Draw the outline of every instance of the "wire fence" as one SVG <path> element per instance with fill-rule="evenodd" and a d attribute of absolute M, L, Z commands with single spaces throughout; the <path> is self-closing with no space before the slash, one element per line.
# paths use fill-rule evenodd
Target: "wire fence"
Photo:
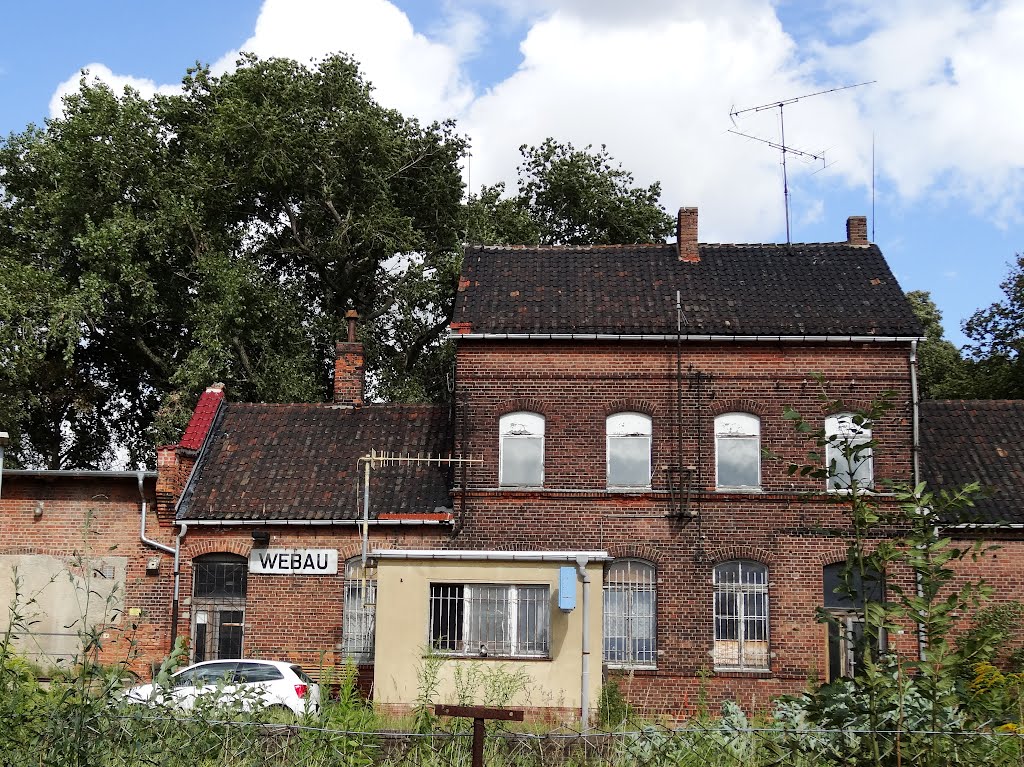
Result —
<path fill-rule="evenodd" d="M 473 767 L 472 723 L 463 719 L 442 721 L 443 728 L 428 733 L 351 729 L 340 726 L 229 720 L 185 715 L 139 707 L 128 710 L 116 707 L 83 723 L 70 722 L 55 730 L 43 722 L 8 722 L 0 731 L 0 763 L 127 767 L 135 765 L 261 767 L 319 767 L 323 765 L 418 767 Z M 563 728 L 542 732 L 529 731 L 530 725 L 487 724 L 482 763 L 490 767 L 660 767 L 664 766 L 735 767 L 862 765 L 927 766 L 934 765 L 1024 765 L 1024 736 L 1014 731 L 893 731 L 786 729 L 777 727 L 733 727 L 721 720 L 707 720 L 680 727 L 648 726 L 631 730 L 582 732 Z"/>

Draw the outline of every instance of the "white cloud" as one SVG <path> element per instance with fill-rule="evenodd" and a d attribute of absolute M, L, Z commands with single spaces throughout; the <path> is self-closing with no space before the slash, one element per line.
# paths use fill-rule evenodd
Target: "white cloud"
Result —
<path fill-rule="evenodd" d="M 87 82 L 98 80 L 109 86 L 114 93 L 121 94 L 126 86 L 134 89 L 147 99 L 157 93 L 175 93 L 181 88 L 177 85 L 158 85 L 152 80 L 114 73 L 106 65 L 99 63 L 92 63 L 82 67 Z M 59 117 L 63 112 L 63 97 L 78 92 L 83 75 L 80 70 L 58 85 L 50 100 L 49 111 L 51 117 Z"/>
<path fill-rule="evenodd" d="M 442 22 L 435 29 L 415 30 L 405 14 L 386 0 L 265 0 L 252 36 L 238 47 L 262 56 L 287 56 L 303 62 L 341 50 L 359 60 L 380 101 L 425 120 L 454 116 L 473 142 L 472 186 L 503 180 L 514 183 L 519 145 L 553 137 L 580 145 L 604 143 L 642 185 L 661 179 L 665 206 L 700 205 L 702 240 L 761 240 L 777 238 L 783 230 L 779 153 L 766 145 L 728 134 L 730 111 L 874 78 L 874 85 L 799 101 L 785 107 L 786 145 L 812 152 L 824 150 L 831 166 L 814 178 L 819 190 L 795 207 L 801 222 L 823 217 L 822 187 L 862 191 L 870 189 L 872 138 L 877 138 L 878 176 L 899 204 L 927 201 L 954 202 L 1004 224 L 1020 222 L 1024 208 L 1024 115 L 1024 70 L 1019 53 L 1024 3 L 1007 0 L 978 3 L 967 0 L 835 0 L 821 40 L 796 40 L 782 25 L 771 0 L 729 0 L 713 4 L 692 0 L 436 0 Z M 496 9 L 526 25 L 518 70 L 482 93 L 473 93 L 467 66 L 489 36 L 483 20 Z M 773 142 L 779 141 L 778 109 L 741 115 L 737 129 Z M 118 88 L 127 83 L 146 94 L 176 88 L 113 73 L 101 64 L 92 64 L 92 74 Z M 798 189 L 818 167 L 788 155 L 791 187 Z M 59 97 L 77 87 L 78 74 L 59 86 L 51 109 L 59 110 Z M 230 70 L 238 53 L 232 50 L 215 63 L 215 72 Z"/>
<path fill-rule="evenodd" d="M 385 0 L 266 0 L 258 17 L 254 34 L 235 51 L 227 53 L 212 67 L 215 72 L 227 71 L 233 67 L 239 51 L 251 52 L 263 57 L 287 57 L 303 62 L 338 52 L 348 52 L 360 63 L 365 74 L 375 87 L 376 98 L 382 103 L 427 120 L 441 119 L 455 115 L 470 102 L 472 93 L 462 72 L 459 53 L 455 47 L 432 41 L 415 31 L 404 13 Z M 459 44 L 472 47 L 474 34 L 471 17 L 466 16 L 457 35 Z"/>

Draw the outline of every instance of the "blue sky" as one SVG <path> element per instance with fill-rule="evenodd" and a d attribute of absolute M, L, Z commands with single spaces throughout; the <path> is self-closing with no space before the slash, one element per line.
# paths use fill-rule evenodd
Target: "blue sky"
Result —
<path fill-rule="evenodd" d="M 780 154 L 766 145 L 729 134 L 731 111 L 871 79 L 870 86 L 800 100 L 784 108 L 787 146 L 825 156 L 825 167 L 790 155 L 789 176 L 792 238 L 796 241 L 841 241 L 847 215 L 872 215 L 872 143 L 874 147 L 874 216 L 868 225 L 905 290 L 929 290 L 944 313 L 947 336 L 961 344 L 960 321 L 1001 297 L 998 285 L 1015 254 L 1024 248 L 1024 130 L 1024 3 L 944 0 L 827 0 L 823 2 L 608 0 L 222 0 L 196 7 L 165 2 L 55 0 L 7 6 L 5 44 L 0 49 L 0 133 L 6 134 L 59 113 L 59 95 L 73 88 L 82 67 L 119 88 L 128 83 L 145 93 L 173 90 L 187 68 L 198 60 L 226 72 L 240 49 L 307 60 L 338 50 L 353 54 L 377 89 L 378 100 L 426 120 L 454 117 L 475 148 L 465 172 L 472 187 L 501 180 L 514 182 L 518 146 L 551 136 L 580 145 L 603 143 L 644 184 L 660 180 L 666 209 L 698 205 L 702 242 L 785 241 Z M 736 129 L 778 143 L 778 110 L 743 114 Z"/>

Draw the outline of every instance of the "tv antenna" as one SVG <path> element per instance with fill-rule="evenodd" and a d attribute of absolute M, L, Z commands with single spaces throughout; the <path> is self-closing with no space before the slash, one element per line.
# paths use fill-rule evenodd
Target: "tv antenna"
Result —
<path fill-rule="evenodd" d="M 816 96 L 849 89 L 871 84 L 877 81 L 868 81 L 860 83 L 842 86 L 743 109 L 731 111 L 729 115 L 734 127 L 736 123 L 735 117 L 750 112 L 759 112 L 777 108 L 779 112 L 780 132 L 780 139 L 778 143 L 759 137 L 744 133 L 730 128 L 728 132 L 750 139 L 764 143 L 781 152 L 781 161 L 783 173 L 783 183 L 787 244 L 791 242 L 789 199 L 787 164 L 787 154 L 791 154 L 814 161 L 822 161 L 822 170 L 826 167 L 825 163 L 824 152 L 817 154 L 797 149 L 786 145 L 784 123 L 784 107 L 802 100 Z"/>

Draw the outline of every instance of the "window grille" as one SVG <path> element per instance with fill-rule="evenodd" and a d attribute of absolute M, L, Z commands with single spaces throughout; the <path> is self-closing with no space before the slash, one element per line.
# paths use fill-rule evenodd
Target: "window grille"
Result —
<path fill-rule="evenodd" d="M 610 665 L 629 667 L 655 667 L 656 660 L 656 571 L 653 565 L 639 560 L 625 559 L 613 563 L 606 569 L 604 584 L 604 615 L 603 619 L 604 661 Z"/>
<path fill-rule="evenodd" d="M 374 658 L 375 611 L 376 597 L 376 580 L 373 574 L 363 570 L 360 558 L 352 558 L 345 565 L 345 589 L 343 611 L 343 653 L 347 658 L 351 658 L 358 663 L 370 663 Z"/>
<path fill-rule="evenodd" d="M 761 486 L 760 467 L 760 421 L 756 416 L 744 413 L 727 413 L 716 417 L 715 422 L 716 450 L 716 486 L 721 489 L 757 489 Z"/>
<path fill-rule="evenodd" d="M 748 561 L 734 561 L 720 564 L 714 568 L 714 666 L 721 669 L 764 670 L 769 668 L 768 629 L 769 629 L 767 568 L 759 563 Z"/>
<path fill-rule="evenodd" d="M 873 482 L 872 435 L 870 424 L 854 414 L 847 413 L 829 416 L 825 421 L 826 447 L 826 462 L 828 471 L 827 488 L 833 491 L 849 491 L 855 488 L 871 489 Z"/>
<path fill-rule="evenodd" d="M 544 445 L 545 422 L 543 416 L 527 412 L 517 412 L 502 416 L 499 423 L 500 435 L 499 485 L 514 487 L 539 487 L 543 485 Z"/>
<path fill-rule="evenodd" d="M 433 583 L 430 587 L 430 643 L 435 652 L 446 654 L 503 657 L 548 657 L 550 640 L 550 604 L 549 587 L 544 585 L 468 584 Z"/>
<path fill-rule="evenodd" d="M 651 484 L 651 446 L 652 424 L 648 416 L 637 413 L 618 413 L 606 418 L 607 485 L 611 488 L 649 488 Z"/>
<path fill-rule="evenodd" d="M 226 554 L 204 556 L 193 560 L 193 626 L 192 633 L 193 661 L 198 662 L 220 658 L 237 658 L 242 656 L 247 579 L 247 561 L 242 557 Z"/>

